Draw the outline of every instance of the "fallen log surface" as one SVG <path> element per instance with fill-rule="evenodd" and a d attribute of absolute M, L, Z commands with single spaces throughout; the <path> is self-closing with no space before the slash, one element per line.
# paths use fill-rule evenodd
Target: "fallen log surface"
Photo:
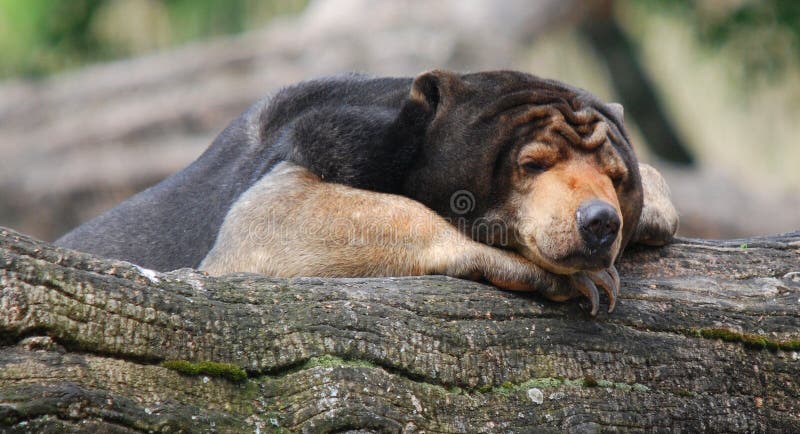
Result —
<path fill-rule="evenodd" d="M 619 264 L 623 285 L 616 312 L 591 318 L 579 302 L 552 303 L 534 295 L 505 292 L 481 284 L 443 277 L 364 279 L 278 279 L 244 273 L 215 279 L 188 268 L 164 274 L 59 248 L 0 227 L 0 431 L 7 432 L 386 432 L 544 432 L 645 431 L 798 432 L 800 423 L 800 233 L 722 242 L 681 239 L 664 248 L 633 249 Z"/>

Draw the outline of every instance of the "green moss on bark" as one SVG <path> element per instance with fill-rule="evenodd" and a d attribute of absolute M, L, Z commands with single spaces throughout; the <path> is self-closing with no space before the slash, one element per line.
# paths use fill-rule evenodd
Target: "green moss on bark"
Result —
<path fill-rule="evenodd" d="M 785 340 L 783 341 L 773 340 L 761 335 L 737 332 L 729 329 L 721 328 L 704 328 L 695 330 L 693 334 L 700 337 L 708 339 L 718 339 L 726 342 L 739 343 L 750 349 L 761 350 L 766 349 L 772 351 L 782 350 L 789 351 L 796 351 L 800 350 L 800 340 Z"/>
<path fill-rule="evenodd" d="M 373 368 L 377 365 L 365 360 L 348 360 L 335 356 L 326 354 L 317 357 L 313 357 L 309 359 L 297 369 L 300 370 L 310 369 L 316 367 L 356 367 Z"/>
<path fill-rule="evenodd" d="M 223 378 L 235 382 L 239 382 L 244 381 L 247 377 L 246 371 L 232 364 L 215 362 L 210 361 L 192 362 L 181 360 L 168 360 L 161 363 L 161 366 L 178 372 L 182 374 L 191 376 L 206 375 L 214 377 Z"/>

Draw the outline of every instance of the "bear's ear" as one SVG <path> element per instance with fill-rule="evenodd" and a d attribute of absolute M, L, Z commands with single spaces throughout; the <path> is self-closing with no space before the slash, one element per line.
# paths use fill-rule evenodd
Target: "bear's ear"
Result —
<path fill-rule="evenodd" d="M 453 91 L 460 79 L 457 75 L 451 72 L 442 70 L 433 70 L 418 75 L 414 80 L 411 87 L 409 98 L 411 102 L 420 105 L 428 115 L 432 115 L 437 112 L 449 92 Z"/>
<path fill-rule="evenodd" d="M 453 91 L 457 88 L 460 79 L 456 74 L 446 71 L 434 70 L 420 74 L 414 79 L 408 96 L 404 103 L 398 116 L 394 121 L 387 137 L 391 140 L 402 143 L 419 145 L 435 117 L 447 103 Z"/>
<path fill-rule="evenodd" d="M 624 119 L 624 110 L 623 106 L 619 103 L 607 103 L 606 105 L 609 110 L 621 121 L 625 120 Z"/>

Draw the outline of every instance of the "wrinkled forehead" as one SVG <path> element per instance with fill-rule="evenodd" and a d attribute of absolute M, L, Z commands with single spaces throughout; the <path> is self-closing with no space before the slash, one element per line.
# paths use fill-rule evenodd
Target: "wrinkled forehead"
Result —
<path fill-rule="evenodd" d="M 500 140 L 529 141 L 534 140 L 543 141 L 559 147 L 570 147 L 586 151 L 594 151 L 606 145 L 622 154 L 632 153 L 632 148 L 618 112 L 586 91 L 555 81 L 542 79 L 525 74 L 509 72 L 499 72 L 489 77 L 483 76 L 481 81 L 489 81 L 491 85 L 475 83 L 481 91 L 479 115 L 475 122 L 482 123 L 494 123 Z"/>

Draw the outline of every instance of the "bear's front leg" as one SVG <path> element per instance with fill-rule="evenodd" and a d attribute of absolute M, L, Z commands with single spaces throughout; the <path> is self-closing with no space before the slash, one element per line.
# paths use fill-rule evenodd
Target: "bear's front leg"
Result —
<path fill-rule="evenodd" d="M 449 224 L 445 222 L 441 227 L 436 228 L 435 232 L 444 236 L 435 241 L 424 249 L 425 262 L 431 268 L 426 274 L 442 274 L 474 280 L 485 280 L 500 288 L 518 291 L 536 291 L 553 301 L 565 301 L 583 295 L 591 302 L 591 316 L 596 315 L 599 308 L 599 297 L 598 288 L 605 292 L 609 300 L 609 314 L 614 310 L 619 292 L 620 280 L 614 264 L 604 270 L 596 271 L 583 271 L 568 275 L 560 275 L 549 272 L 520 255 L 473 241 L 456 230 Z"/>
<path fill-rule="evenodd" d="M 339 184 L 326 183 L 302 167 L 284 161 L 240 197 L 226 217 L 215 244 L 199 267 L 215 275 L 236 272 L 254 272 L 279 277 L 313 276 L 334 277 L 398 276 L 440 274 L 475 280 L 485 280 L 503 289 L 540 292 L 550 299 L 562 301 L 585 293 L 592 302 L 593 314 L 597 309 L 597 291 L 591 278 L 573 286 L 574 278 L 552 274 L 517 254 L 491 247 L 468 238 L 447 221 L 423 205 L 405 197 L 357 189 Z M 613 305 L 618 290 L 606 289 Z"/>
<path fill-rule="evenodd" d="M 651 166 L 646 164 L 639 164 L 639 169 L 642 181 L 643 193 L 643 206 L 641 216 L 632 238 L 632 242 L 646 245 L 661 246 L 672 240 L 678 229 L 679 221 L 678 213 L 671 201 L 669 187 L 659 172 Z"/>

